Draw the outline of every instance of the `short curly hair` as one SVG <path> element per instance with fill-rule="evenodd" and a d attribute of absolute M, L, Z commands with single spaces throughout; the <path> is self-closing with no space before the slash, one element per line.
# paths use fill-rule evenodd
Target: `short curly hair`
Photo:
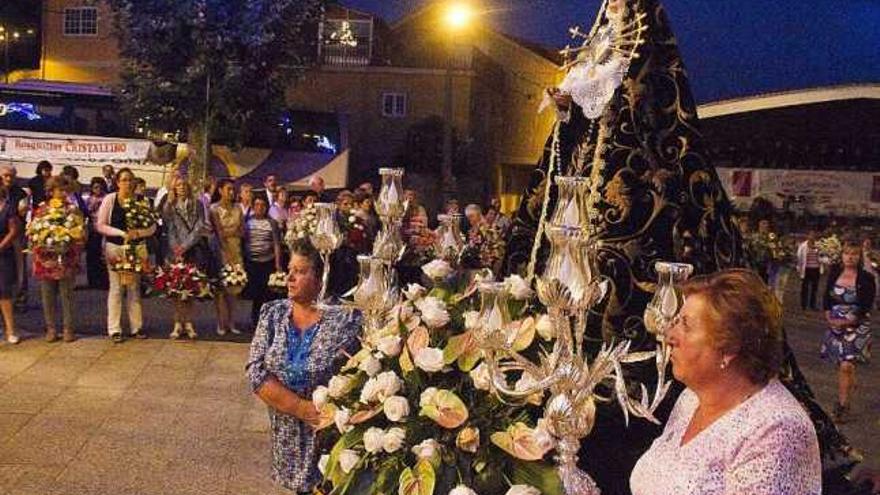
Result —
<path fill-rule="evenodd" d="M 782 306 L 772 291 L 754 271 L 740 269 L 729 269 L 714 274 L 695 277 L 682 285 L 681 289 L 685 297 L 697 295 L 703 296 L 710 312 L 710 320 L 714 323 L 709 331 L 717 349 L 735 354 L 738 365 L 754 384 L 765 384 L 779 373 L 783 358 Z"/>

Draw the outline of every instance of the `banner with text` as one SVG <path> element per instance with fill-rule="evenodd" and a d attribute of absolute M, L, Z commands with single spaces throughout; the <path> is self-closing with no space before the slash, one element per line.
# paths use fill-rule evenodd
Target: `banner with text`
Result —
<path fill-rule="evenodd" d="M 144 161 L 148 159 L 152 143 L 147 140 L 109 138 L 37 133 L 0 129 L 0 159 L 27 162 L 46 160 L 53 162 L 103 162 Z"/>
<path fill-rule="evenodd" d="M 718 173 L 728 194 L 738 207 L 747 209 L 755 197 L 762 197 L 773 202 L 778 207 L 783 207 L 786 203 L 799 205 L 814 213 L 856 216 L 869 216 L 880 215 L 880 174 L 868 172 L 824 171 L 816 170 L 749 169 L 718 168 Z"/>

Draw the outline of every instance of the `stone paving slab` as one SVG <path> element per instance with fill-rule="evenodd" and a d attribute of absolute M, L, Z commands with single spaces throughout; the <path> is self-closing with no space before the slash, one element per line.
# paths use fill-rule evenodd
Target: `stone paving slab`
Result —
<path fill-rule="evenodd" d="M 0 345 L 0 495 L 68 495 L 289 494 L 273 485 L 269 477 L 268 423 L 265 406 L 250 394 L 243 372 L 248 353 L 247 336 L 221 340 L 203 330 L 204 340 L 180 343 L 161 338 L 127 341 L 119 346 L 108 342 L 97 323 L 89 336 L 70 344 L 46 344 L 32 331 L 19 346 Z M 820 402 L 829 408 L 837 398 L 835 369 L 818 358 L 818 347 L 824 333 L 821 313 L 787 310 L 786 321 L 789 340 Z M 854 406 L 855 419 L 841 428 L 865 455 L 865 466 L 880 470 L 880 393 L 880 375 L 876 364 L 859 368 L 861 388 Z M 90 321 L 99 321 L 103 312 L 100 293 L 77 291 Z M 151 299 L 147 316 L 151 337 L 162 337 L 162 305 Z M 210 327 L 213 310 L 209 304 L 199 305 L 200 330 Z M 26 330 L 40 327 L 31 311 L 19 319 Z M 787 308 L 797 307 L 793 286 L 786 297 Z"/>

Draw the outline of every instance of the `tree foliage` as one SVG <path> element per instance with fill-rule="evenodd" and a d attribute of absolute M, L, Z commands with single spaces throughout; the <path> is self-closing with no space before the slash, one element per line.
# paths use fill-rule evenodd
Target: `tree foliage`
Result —
<path fill-rule="evenodd" d="M 312 60 L 317 42 L 317 25 L 323 10 L 322 0 L 109 0 L 113 12 L 124 65 L 121 76 L 121 96 L 124 107 L 140 126 L 153 131 L 207 133 L 211 140 L 240 145 L 258 133 L 265 131 L 274 123 L 283 107 L 285 89 Z"/>

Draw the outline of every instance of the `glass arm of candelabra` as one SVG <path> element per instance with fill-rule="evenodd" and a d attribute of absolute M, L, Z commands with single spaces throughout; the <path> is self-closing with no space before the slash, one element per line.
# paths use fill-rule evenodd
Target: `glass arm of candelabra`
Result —
<path fill-rule="evenodd" d="M 549 389 L 559 381 L 560 377 L 551 375 L 545 376 L 532 385 L 521 390 L 512 389 L 507 382 L 505 373 L 511 371 L 525 371 L 539 378 L 542 374 L 537 375 L 527 370 L 517 363 L 498 363 L 493 360 L 487 360 L 493 390 L 501 395 L 515 399 L 525 399 L 534 394 Z M 541 373 L 539 369 L 534 371 Z"/>
<path fill-rule="evenodd" d="M 326 303 L 326 297 L 327 289 L 329 284 L 330 262 L 330 253 L 325 252 L 321 252 L 320 255 L 323 263 L 322 284 L 321 290 L 319 296 L 318 301 L 322 303 Z"/>

